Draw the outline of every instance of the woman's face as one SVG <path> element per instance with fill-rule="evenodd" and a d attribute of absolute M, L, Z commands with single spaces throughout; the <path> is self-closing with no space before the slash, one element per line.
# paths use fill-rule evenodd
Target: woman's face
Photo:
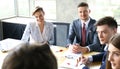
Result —
<path fill-rule="evenodd" d="M 112 69 L 120 69 L 120 50 L 110 43 L 108 48 L 109 56 L 108 57 L 108 61 L 110 61 Z"/>
<path fill-rule="evenodd" d="M 37 11 L 34 15 L 38 24 L 41 23 L 45 22 L 44 21 L 44 13 L 41 11 Z"/>

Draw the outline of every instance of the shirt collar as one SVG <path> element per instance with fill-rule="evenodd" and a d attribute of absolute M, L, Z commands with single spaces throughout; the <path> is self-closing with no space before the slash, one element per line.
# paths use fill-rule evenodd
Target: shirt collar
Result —
<path fill-rule="evenodd" d="M 86 26 L 86 28 L 87 28 L 90 21 L 90 17 L 85 23 L 83 20 L 81 20 L 81 23 L 83 28 L 83 24 L 84 22 Z"/>
<path fill-rule="evenodd" d="M 107 44 L 104 48 L 104 51 L 108 51 L 108 47 Z"/>

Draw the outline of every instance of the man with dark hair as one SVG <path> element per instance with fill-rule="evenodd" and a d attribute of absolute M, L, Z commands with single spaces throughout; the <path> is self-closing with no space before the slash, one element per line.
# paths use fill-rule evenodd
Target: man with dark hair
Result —
<path fill-rule="evenodd" d="M 81 56 L 79 61 L 78 59 L 78 62 L 85 64 L 92 62 L 95 62 L 100 61 L 98 62 L 102 61 L 102 63 L 100 69 L 105 69 L 106 63 L 106 59 L 108 44 L 109 40 L 115 33 L 116 35 L 117 30 L 117 26 L 118 26 L 116 21 L 113 17 L 108 16 L 101 18 L 96 24 L 95 26 L 97 27 L 98 36 L 101 44 L 105 44 L 106 45 L 104 49 L 106 51 L 96 55 L 94 55 L 87 57 Z M 87 69 L 86 67 L 85 69 Z"/>
<path fill-rule="evenodd" d="M 5 59 L 4 60 L 2 67 L 2 69 L 55 69 L 59 68 L 57 66 L 57 62 L 56 58 L 50 49 L 50 46 L 47 44 L 41 44 L 43 45 L 39 44 L 34 44 L 24 43 L 22 44 L 21 44 L 9 52 Z"/>
<path fill-rule="evenodd" d="M 70 26 L 68 38 L 68 45 L 66 45 L 70 47 L 68 48 L 74 53 L 82 52 L 84 53 L 92 51 L 103 51 L 102 46 L 101 48 L 100 43 L 97 35 L 95 26 L 94 25 L 96 22 L 97 21 L 93 19 L 88 15 L 90 14 L 90 10 L 88 4 L 84 2 L 82 2 L 78 5 L 77 10 L 78 8 L 78 14 L 79 18 L 73 21 L 74 22 L 70 24 Z"/>

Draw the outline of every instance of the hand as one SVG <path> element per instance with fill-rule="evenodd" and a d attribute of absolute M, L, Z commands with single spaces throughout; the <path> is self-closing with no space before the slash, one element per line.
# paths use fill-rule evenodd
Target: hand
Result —
<path fill-rule="evenodd" d="M 77 66 L 83 64 L 88 65 L 86 64 L 90 63 L 89 59 L 86 57 L 82 55 L 77 59 L 76 67 Z"/>
<path fill-rule="evenodd" d="M 79 47 L 81 52 L 84 53 L 88 53 L 89 51 L 87 47 L 80 47 L 82 46 Z"/>
<path fill-rule="evenodd" d="M 83 47 L 78 44 L 74 44 L 73 46 L 72 44 L 72 51 L 73 53 L 77 53 L 81 52 L 84 53 L 88 53 L 89 51 L 87 47 Z"/>
<path fill-rule="evenodd" d="M 72 50 L 74 46 L 75 45 L 69 44 L 69 45 L 69 49 L 72 53 L 73 52 Z"/>
<path fill-rule="evenodd" d="M 80 48 L 79 44 L 74 44 L 70 46 L 70 50 L 74 53 L 77 53 L 81 52 L 79 46 Z"/>

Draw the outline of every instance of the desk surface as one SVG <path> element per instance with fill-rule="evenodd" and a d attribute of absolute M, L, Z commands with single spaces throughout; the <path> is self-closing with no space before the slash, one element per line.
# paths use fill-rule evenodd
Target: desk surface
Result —
<path fill-rule="evenodd" d="M 68 58 L 65 58 L 64 54 L 68 49 L 64 47 L 58 46 L 50 46 L 51 49 L 53 53 L 56 57 L 58 62 L 58 65 L 59 69 L 71 69 L 69 68 L 65 68 L 61 67 L 61 64 Z M 1 67 L 4 59 L 7 54 L 8 53 L 2 53 L 0 50 L 0 67 Z M 90 65 L 90 69 L 98 69 L 100 65 L 100 63 L 94 63 Z M 88 55 L 96 54 L 96 52 L 90 52 L 92 53 L 85 54 L 85 56 L 90 56 Z"/>
<path fill-rule="evenodd" d="M 61 64 L 66 60 L 68 59 L 66 58 L 65 58 L 64 54 L 68 49 L 64 47 L 58 46 L 51 46 L 51 49 L 55 55 L 58 61 L 58 66 L 60 69 L 71 69 L 69 68 L 62 68 L 64 67 L 61 68 Z M 100 66 L 100 62 L 97 62 L 90 64 L 90 69 L 98 69 Z M 85 56 L 89 56 L 94 54 L 98 54 L 98 52 L 92 52 L 90 53 L 84 54 Z M 75 61 L 76 61 L 76 60 L 75 59 Z"/>

